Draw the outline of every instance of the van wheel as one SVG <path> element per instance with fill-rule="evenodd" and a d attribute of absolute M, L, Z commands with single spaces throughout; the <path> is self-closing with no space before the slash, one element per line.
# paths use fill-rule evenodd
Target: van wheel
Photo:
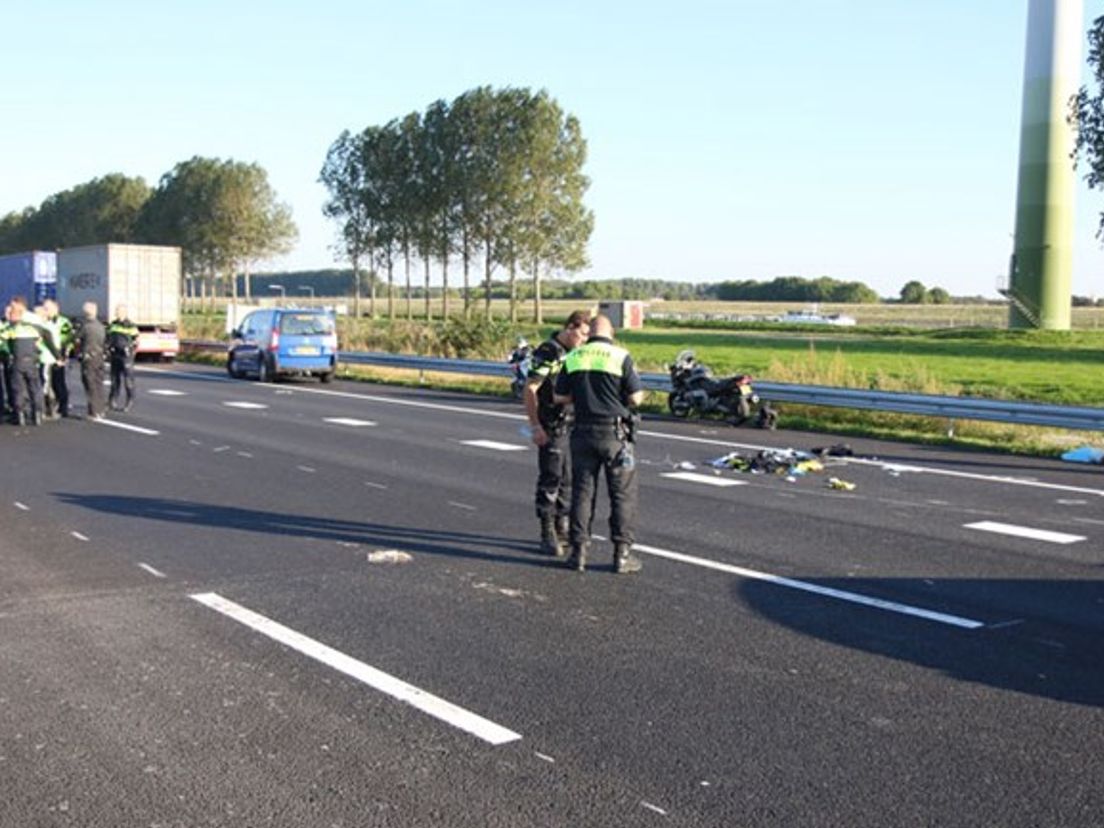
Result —
<path fill-rule="evenodd" d="M 229 356 L 227 362 L 227 372 L 230 377 L 234 379 L 240 379 L 242 375 L 240 371 L 236 368 L 233 356 Z"/>
<path fill-rule="evenodd" d="M 274 373 L 271 368 L 267 357 L 262 354 L 258 364 L 258 381 L 262 383 L 271 383 L 274 379 Z"/>
<path fill-rule="evenodd" d="M 321 373 L 319 377 L 321 383 L 326 384 L 331 383 L 334 378 L 334 372 L 332 371 Z"/>

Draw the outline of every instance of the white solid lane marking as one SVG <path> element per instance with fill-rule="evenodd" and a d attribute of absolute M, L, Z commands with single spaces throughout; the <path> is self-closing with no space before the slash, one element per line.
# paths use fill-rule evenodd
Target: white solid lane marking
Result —
<path fill-rule="evenodd" d="M 142 569 L 149 573 L 158 578 L 165 578 L 166 575 L 153 567 L 145 563 L 139 563 L 138 566 Z"/>
<path fill-rule="evenodd" d="M 981 521 L 964 525 L 965 528 L 1005 535 L 1061 544 L 1068 544 L 1086 540 L 1085 536 L 1074 535 L 1060 532 L 1038 529 L 991 521 Z"/>
<path fill-rule="evenodd" d="M 353 427 L 365 427 L 376 426 L 377 422 L 353 418 L 336 417 L 334 418 L 323 418 L 325 422 Z"/>
<path fill-rule="evenodd" d="M 172 389 L 150 389 L 145 392 L 151 395 L 171 397 L 186 396 L 187 392 L 180 391 Z"/>
<path fill-rule="evenodd" d="M 528 450 L 526 446 L 514 444 L 498 442 L 489 440 L 461 440 L 461 444 L 479 448 L 483 448 L 500 451 L 523 451 Z"/>
<path fill-rule="evenodd" d="M 259 403 L 244 401 L 224 401 L 222 404 L 227 407 L 249 410 L 254 410 L 267 409 L 269 405 Z"/>
<path fill-rule="evenodd" d="M 732 574 L 845 601 L 966 629 L 977 629 L 985 626 L 983 622 L 920 608 L 771 574 L 677 552 L 634 543 L 633 549 L 651 555 Z"/>
<path fill-rule="evenodd" d="M 70 531 L 71 536 L 78 540 L 85 542 L 89 541 L 88 537 L 76 531 Z"/>
<path fill-rule="evenodd" d="M 192 594 L 194 600 L 286 646 L 438 719 L 473 735 L 493 745 L 499 745 L 520 739 L 521 735 L 340 652 L 214 593 Z"/>
<path fill-rule="evenodd" d="M 18 509 L 22 511 L 29 511 L 29 507 L 21 502 L 14 502 L 14 506 Z"/>
<path fill-rule="evenodd" d="M 746 481 L 739 480 L 718 476 L 683 471 L 681 472 L 661 473 L 660 476 L 666 478 L 698 483 L 720 487 L 740 486 L 747 485 Z"/>
<path fill-rule="evenodd" d="M 160 432 L 156 430 L 141 427 L 104 418 L 92 419 L 88 421 L 100 425 L 108 426 L 150 436 L 157 436 Z"/>

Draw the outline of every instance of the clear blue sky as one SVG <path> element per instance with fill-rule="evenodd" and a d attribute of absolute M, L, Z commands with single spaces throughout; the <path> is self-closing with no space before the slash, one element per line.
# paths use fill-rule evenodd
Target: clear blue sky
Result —
<path fill-rule="evenodd" d="M 320 213 L 324 193 L 316 178 L 328 146 L 345 127 L 357 131 L 483 84 L 544 87 L 581 121 L 589 146 L 587 201 L 597 216 L 586 278 L 647 277 L 697 281 L 793 275 L 863 280 L 887 296 L 911 278 L 961 294 L 992 294 L 1011 254 L 1027 0 L 764 0 L 512 3 L 290 1 L 62 2 L 8 4 L 0 63 L 0 213 L 37 204 L 51 194 L 112 171 L 142 176 L 152 184 L 176 163 L 198 154 L 262 164 L 301 229 L 297 249 L 261 269 L 334 267 L 333 228 Z M 1079 188 L 1074 293 L 1104 295 L 1103 254 L 1094 233 L 1104 196 Z M 1085 25 L 1104 12 L 1104 0 L 1085 0 Z"/>

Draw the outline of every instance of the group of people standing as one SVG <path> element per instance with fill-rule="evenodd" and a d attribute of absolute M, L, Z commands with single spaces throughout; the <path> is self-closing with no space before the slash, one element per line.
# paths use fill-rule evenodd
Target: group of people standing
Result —
<path fill-rule="evenodd" d="M 104 399 L 104 364 L 109 360 L 111 371 L 111 394 L 108 402 L 114 410 L 130 410 L 134 396 L 134 361 L 138 329 L 128 318 L 125 306 L 118 306 L 114 320 L 106 328 L 97 317 L 98 308 L 94 302 L 84 303 L 83 318 L 75 323 L 60 313 L 56 301 L 48 299 L 31 310 L 23 297 L 14 297 L 6 306 L 0 326 L 0 409 L 5 419 L 19 426 L 41 425 L 44 421 L 70 417 L 70 407 L 67 371 L 70 360 L 80 361 L 82 382 L 86 393 L 88 417 L 102 419 L 107 405 Z"/>
<path fill-rule="evenodd" d="M 533 441 L 539 448 L 539 470 L 536 491 L 536 511 L 541 525 L 541 551 L 558 559 L 567 555 L 567 567 L 580 572 L 586 568 L 599 477 L 604 469 L 610 502 L 610 528 L 614 551 L 614 570 L 619 573 L 639 572 L 643 565 L 632 553 L 637 494 L 635 468 L 636 408 L 643 399 L 643 387 L 629 352 L 614 343 L 614 327 L 607 317 L 577 310 L 568 317 L 563 328 L 535 349 L 524 396 Z"/>

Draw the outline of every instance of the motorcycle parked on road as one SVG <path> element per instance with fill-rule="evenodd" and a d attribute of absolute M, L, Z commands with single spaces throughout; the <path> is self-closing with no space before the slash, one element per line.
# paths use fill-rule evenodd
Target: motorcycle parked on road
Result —
<path fill-rule="evenodd" d="M 531 367 L 533 350 L 529 343 L 523 338 L 519 338 L 514 349 L 509 358 L 509 362 L 512 372 L 511 389 L 514 399 L 521 399 L 528 379 L 529 371 Z"/>
<path fill-rule="evenodd" d="M 684 350 L 678 354 L 674 363 L 669 366 L 671 389 L 668 398 L 668 408 L 674 416 L 682 418 L 695 414 L 700 415 L 719 414 L 730 419 L 734 427 L 751 420 L 753 407 L 757 407 L 756 426 L 772 430 L 776 427 L 777 413 L 765 402 L 760 400 L 752 385 L 752 377 L 746 373 L 722 378 L 714 378 L 711 369 L 697 360 L 693 350 Z"/>

